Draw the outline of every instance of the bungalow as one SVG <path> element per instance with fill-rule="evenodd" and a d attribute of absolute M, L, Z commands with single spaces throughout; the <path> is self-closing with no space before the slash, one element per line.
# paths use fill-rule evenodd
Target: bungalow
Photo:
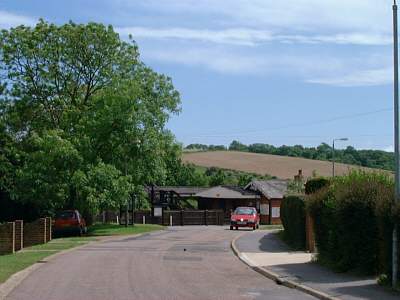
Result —
<path fill-rule="evenodd" d="M 231 211 L 240 206 L 250 206 L 255 207 L 260 214 L 260 218 L 261 224 L 281 224 L 280 215 L 280 208 L 281 202 L 287 191 L 288 180 L 273 179 L 264 181 L 256 180 L 251 181 L 246 187 L 228 186 L 222 185 L 209 188 L 195 187 L 149 187 L 148 190 L 151 201 L 153 207 L 168 207 L 172 209 L 180 207 L 179 203 L 184 202 L 188 199 L 193 199 L 197 200 L 197 209 L 202 210 L 223 210 L 225 214 L 225 221 L 229 222 Z"/>
<path fill-rule="evenodd" d="M 246 190 L 242 188 L 234 186 L 216 186 L 200 192 L 194 195 L 198 202 L 198 209 L 205 210 L 222 209 L 225 213 L 225 218 L 229 220 L 231 211 L 240 206 L 250 206 L 259 207 L 260 199 L 261 198 L 259 194 L 251 190 Z"/>
<path fill-rule="evenodd" d="M 288 181 L 286 180 L 274 179 L 272 180 L 268 180 L 262 181 L 258 180 L 254 180 L 247 185 L 244 190 L 258 194 L 260 197 L 260 204 L 259 208 L 260 216 L 260 220 L 262 224 L 281 224 L 280 213 L 280 206 L 283 199 L 287 191 Z"/>

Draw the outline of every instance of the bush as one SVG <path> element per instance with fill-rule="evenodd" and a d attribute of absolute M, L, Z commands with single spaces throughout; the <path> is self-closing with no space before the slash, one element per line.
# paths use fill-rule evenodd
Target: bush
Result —
<path fill-rule="evenodd" d="M 345 271 L 354 270 L 363 274 L 374 275 L 391 273 L 391 234 L 393 227 L 393 222 L 397 216 L 392 208 L 394 187 L 392 179 L 385 175 L 374 173 L 366 173 L 358 171 L 352 173 L 347 176 L 335 178 L 330 185 L 321 189 L 307 197 L 307 208 L 314 219 L 316 244 L 318 248 L 318 259 L 321 263 L 329 265 L 338 271 Z"/>
<path fill-rule="evenodd" d="M 321 177 L 317 178 L 310 179 L 306 182 L 305 187 L 305 193 L 308 194 L 312 194 L 325 187 L 329 185 L 331 180 Z"/>
<path fill-rule="evenodd" d="M 282 223 L 284 227 L 284 238 L 287 243 L 292 247 L 297 250 L 301 250 L 305 249 L 305 204 L 303 196 L 288 196 L 283 199 L 281 206 L 281 217 Z"/>

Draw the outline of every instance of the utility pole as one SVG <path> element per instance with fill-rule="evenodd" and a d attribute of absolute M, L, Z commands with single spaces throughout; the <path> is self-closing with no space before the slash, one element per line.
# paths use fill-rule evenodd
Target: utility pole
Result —
<path fill-rule="evenodd" d="M 335 139 L 333 139 L 332 148 L 332 177 L 335 177 Z"/>
<path fill-rule="evenodd" d="M 400 138 L 399 121 L 399 100 L 398 65 L 398 28 L 397 7 L 396 0 L 394 0 L 393 9 L 393 30 L 394 52 L 394 130 L 395 138 L 394 136 L 395 152 L 395 202 L 399 201 L 400 197 L 400 165 L 399 167 L 400 159 L 399 157 L 400 153 L 399 142 Z M 398 277 L 398 226 L 396 222 L 393 229 L 392 243 L 392 286 L 395 287 L 397 283 Z"/>

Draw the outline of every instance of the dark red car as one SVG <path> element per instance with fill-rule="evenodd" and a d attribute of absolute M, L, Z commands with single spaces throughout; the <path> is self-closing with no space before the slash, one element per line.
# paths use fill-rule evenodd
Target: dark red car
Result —
<path fill-rule="evenodd" d="M 231 214 L 231 218 L 230 229 L 231 231 L 235 227 L 236 231 L 240 227 L 244 227 L 251 228 L 254 230 L 259 228 L 259 225 L 260 219 L 259 215 L 254 207 L 239 207 L 235 209 L 235 211 Z"/>
<path fill-rule="evenodd" d="M 87 230 L 86 223 L 84 219 L 80 214 L 78 210 L 65 210 L 57 213 L 53 226 L 53 232 L 55 235 L 66 234 L 83 235 Z"/>

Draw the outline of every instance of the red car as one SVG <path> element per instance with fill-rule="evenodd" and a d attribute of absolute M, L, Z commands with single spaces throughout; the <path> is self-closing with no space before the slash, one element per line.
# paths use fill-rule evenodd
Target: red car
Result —
<path fill-rule="evenodd" d="M 86 223 L 84 219 L 80 214 L 78 210 L 65 210 L 57 213 L 53 226 L 53 231 L 55 235 L 64 234 L 74 234 L 81 235 L 87 232 Z"/>
<path fill-rule="evenodd" d="M 231 214 L 231 218 L 230 229 L 231 231 L 235 227 L 236 231 L 240 227 L 244 227 L 251 228 L 254 230 L 259 228 L 259 225 L 260 219 L 259 215 L 254 207 L 239 207 L 235 209 L 235 211 Z"/>

